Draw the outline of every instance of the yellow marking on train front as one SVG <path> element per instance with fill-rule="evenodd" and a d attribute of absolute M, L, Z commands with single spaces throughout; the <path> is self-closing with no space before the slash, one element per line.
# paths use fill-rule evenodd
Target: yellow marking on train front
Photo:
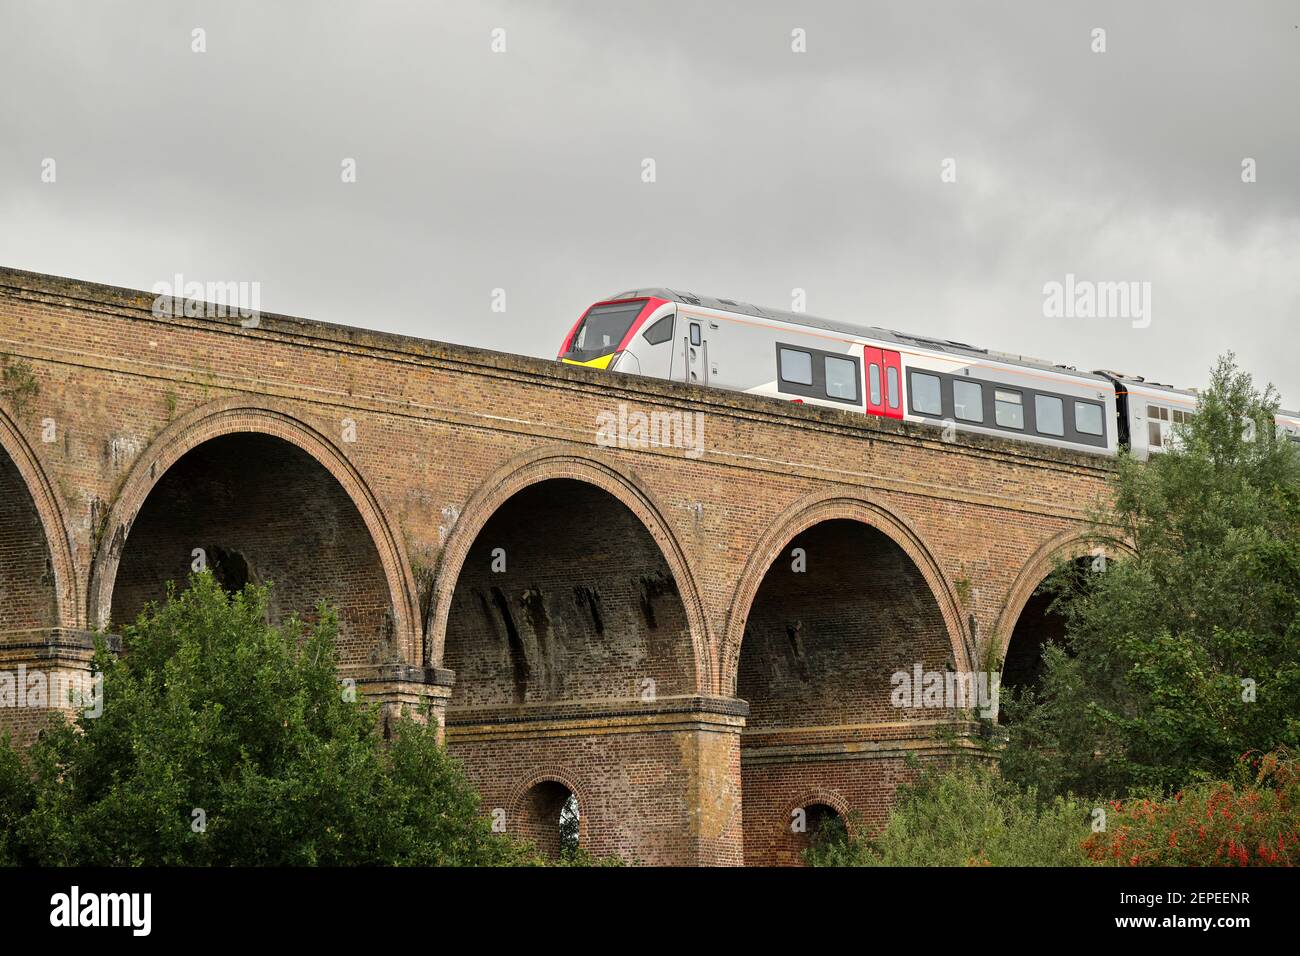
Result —
<path fill-rule="evenodd" d="M 577 361 L 565 358 L 561 360 L 565 364 L 602 369 L 606 369 L 614 357 L 616 353 L 609 354 L 589 361 Z"/>

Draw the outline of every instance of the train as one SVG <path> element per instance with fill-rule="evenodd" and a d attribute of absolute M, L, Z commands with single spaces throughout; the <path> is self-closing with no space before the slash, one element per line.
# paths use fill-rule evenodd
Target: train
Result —
<path fill-rule="evenodd" d="M 1178 426 L 1196 414 L 1198 393 L 1107 370 L 1086 372 L 1067 365 L 899 331 L 841 323 L 808 315 L 662 288 L 627 291 L 592 304 L 579 317 L 564 340 L 557 359 L 563 363 L 713 387 L 944 428 L 1108 456 L 1126 449 L 1142 461 L 1178 442 Z M 1278 432 L 1300 444 L 1300 412 L 1277 413 Z"/>

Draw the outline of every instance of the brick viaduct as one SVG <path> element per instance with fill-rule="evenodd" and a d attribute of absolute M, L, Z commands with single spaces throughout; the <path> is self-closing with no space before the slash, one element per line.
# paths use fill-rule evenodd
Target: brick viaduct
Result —
<path fill-rule="evenodd" d="M 890 706 L 893 671 L 975 669 L 988 653 L 1032 668 L 1037 643 L 1056 626 L 1033 593 L 1057 560 L 1085 550 L 1085 519 L 1111 473 L 1106 461 L 971 436 L 945 442 L 932 430 L 756 397 L 564 366 L 551 362 L 267 314 L 252 328 L 233 318 L 154 316 L 152 294 L 0 269 L 0 670 L 84 671 L 94 630 L 118 627 L 187 574 L 195 547 L 230 587 L 246 580 L 274 581 L 274 614 L 307 613 L 323 598 L 339 607 L 341 670 L 385 711 L 428 703 L 490 808 L 504 808 L 508 828 L 555 848 L 559 805 L 577 795 L 583 846 L 650 864 L 792 863 L 809 835 L 792 831 L 794 812 L 850 814 L 868 827 L 883 821 L 893 789 L 924 761 L 972 744 L 969 711 Z M 625 410 L 702 413 L 704 453 L 672 447 L 616 448 L 597 442 L 598 415 Z M 0 721 L 28 740 L 49 713 L 8 708 Z"/>

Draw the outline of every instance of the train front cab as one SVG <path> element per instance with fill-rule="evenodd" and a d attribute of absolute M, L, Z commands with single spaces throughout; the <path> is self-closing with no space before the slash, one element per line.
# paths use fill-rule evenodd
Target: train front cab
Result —
<path fill-rule="evenodd" d="M 576 322 L 561 347 L 558 358 L 566 364 L 665 378 L 685 376 L 673 376 L 674 303 L 657 297 L 631 297 L 603 301 L 592 305 Z"/>

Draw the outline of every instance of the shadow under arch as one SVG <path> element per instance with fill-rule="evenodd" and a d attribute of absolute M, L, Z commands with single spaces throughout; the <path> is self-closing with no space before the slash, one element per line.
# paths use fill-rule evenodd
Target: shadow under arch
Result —
<path fill-rule="evenodd" d="M 804 792 L 795 799 L 787 801 L 784 817 L 779 822 L 783 836 L 796 810 L 820 805 L 830 808 L 844 821 L 846 829 L 850 829 L 850 804 L 843 794 L 834 789 L 823 787 L 816 787 Z"/>
<path fill-rule="evenodd" d="M 19 427 L 4 411 L 0 409 L 0 448 L 14 464 L 19 478 L 30 497 L 41 525 L 54 578 L 55 610 L 58 627 L 82 628 L 87 623 L 82 615 L 82 603 L 66 515 L 61 501 L 48 477 L 47 471 L 36 452 L 23 435 Z"/>
<path fill-rule="evenodd" d="M 358 513 L 374 544 L 387 585 L 393 616 L 394 640 L 410 661 L 418 651 L 418 615 L 414 579 L 405 555 L 373 491 L 357 469 L 329 438 L 297 418 L 292 407 L 285 403 L 232 396 L 203 405 L 173 422 L 155 438 L 132 466 L 108 516 L 104 534 L 96 554 L 87 599 L 87 620 L 95 627 L 105 626 L 110 616 L 118 569 L 132 526 L 156 485 L 185 454 L 214 439 L 239 434 L 271 436 L 294 446 L 320 465 L 339 485 Z"/>
<path fill-rule="evenodd" d="M 535 768 L 525 776 L 512 792 L 508 802 L 507 829 L 532 842 L 545 857 L 555 858 L 560 857 L 559 828 L 561 809 L 570 796 L 576 803 L 578 811 L 577 846 L 586 846 L 590 837 L 590 809 L 586 797 L 587 790 L 568 769 L 558 766 L 548 765 Z M 556 792 L 545 792 L 554 787 Z"/>
<path fill-rule="evenodd" d="M 581 482 L 606 492 L 629 510 L 656 543 L 677 586 L 690 635 L 695 689 L 701 693 L 711 693 L 712 658 L 706 618 L 696 582 L 684 552 L 657 504 L 640 485 L 609 462 L 582 449 L 549 448 L 518 456 L 496 470 L 466 504 L 445 545 L 438 564 L 435 592 L 426 629 L 426 666 L 442 666 L 446 650 L 447 627 L 453 599 L 463 566 L 477 538 L 492 516 L 518 492 L 547 480 L 566 479 Z"/>
<path fill-rule="evenodd" d="M 586 789 L 569 769 L 556 765 L 546 765 L 534 768 L 524 775 L 512 791 L 509 806 L 511 810 L 517 809 L 527 792 L 540 783 L 551 782 L 560 783 L 577 796 L 581 803 Z"/>
<path fill-rule="evenodd" d="M 928 586 L 944 622 L 955 665 L 959 670 L 973 670 L 968 636 L 955 593 L 927 547 L 910 525 L 882 506 L 860 497 L 833 490 L 807 497 L 795 504 L 776 520 L 760 539 L 737 584 L 731 604 L 719 657 L 718 685 L 720 693 L 732 696 L 736 694 L 741 652 L 747 621 L 757 594 L 773 563 L 795 537 L 821 523 L 836 520 L 846 520 L 863 524 L 883 534 L 911 560 Z"/>
<path fill-rule="evenodd" d="M 838 790 L 824 787 L 817 787 L 803 792 L 799 798 L 787 802 L 784 815 L 775 822 L 780 830 L 773 835 L 772 844 L 783 849 L 784 853 L 778 850 L 782 862 L 791 865 L 803 865 L 805 852 L 819 837 L 823 827 L 836 820 L 843 826 L 845 835 L 851 838 L 857 835 L 857 829 L 854 825 L 849 802 Z M 803 829 L 795 831 L 794 825 L 796 811 L 803 811 Z"/>
<path fill-rule="evenodd" d="M 1109 558 L 1131 557 L 1134 553 L 1128 544 L 1112 539 L 1102 540 L 1094 533 L 1078 529 L 1067 529 L 1044 542 L 1027 561 L 1016 577 L 990 639 L 997 641 L 998 659 L 1005 660 L 1015 628 L 1032 596 L 1060 562 L 1072 560 L 1092 554 L 1096 548 L 1102 547 Z"/>

